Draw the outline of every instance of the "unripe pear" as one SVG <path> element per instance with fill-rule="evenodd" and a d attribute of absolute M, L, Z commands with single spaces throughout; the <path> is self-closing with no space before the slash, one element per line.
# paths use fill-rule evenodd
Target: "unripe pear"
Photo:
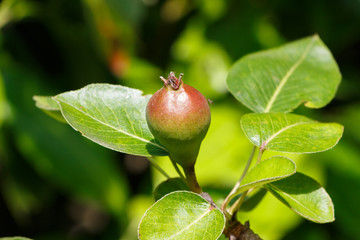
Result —
<path fill-rule="evenodd" d="M 201 143 L 207 132 L 210 124 L 211 118 L 209 104 L 206 98 L 196 89 L 182 82 L 182 73 L 178 79 L 172 71 L 167 79 L 160 77 L 165 85 L 151 97 L 147 105 L 146 112 L 146 119 L 151 132 L 154 136 L 168 151 L 171 159 L 183 167 L 194 166 Z"/>

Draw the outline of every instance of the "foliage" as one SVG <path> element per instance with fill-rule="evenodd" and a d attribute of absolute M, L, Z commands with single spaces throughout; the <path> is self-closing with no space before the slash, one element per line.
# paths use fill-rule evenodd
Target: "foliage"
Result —
<path fill-rule="evenodd" d="M 308 153 L 314 153 L 327 150 L 333 147 L 338 141 L 342 135 L 343 129 L 341 125 L 334 123 L 320 123 L 302 116 L 293 114 L 273 113 L 269 114 L 248 114 L 243 116 L 241 120 L 241 125 L 245 134 L 253 144 L 262 149 L 266 149 L 281 152 Z"/>
<path fill-rule="evenodd" d="M 237 230 L 242 224 L 233 219 L 249 192 L 264 187 L 292 210 L 311 221 L 322 223 L 334 221 L 334 209 L 332 201 L 322 186 L 310 177 L 296 172 L 296 165 L 292 160 L 277 156 L 261 161 L 264 150 L 273 150 L 282 152 L 313 153 L 330 149 L 338 142 L 342 135 L 343 127 L 338 124 L 320 123 L 302 116 L 288 113 L 272 113 L 249 114 L 242 116 L 241 125 L 246 135 L 255 146 L 241 177 L 224 201 L 220 211 L 210 199 L 206 200 L 189 191 L 178 191 L 172 192 L 159 199 L 145 214 L 139 226 L 139 239 L 217 239 L 222 232 L 230 239 L 232 235 L 238 239 L 246 238 Z M 145 108 L 150 96 L 142 96 L 142 92 L 134 89 L 104 84 L 88 85 L 82 89 L 61 94 L 54 97 L 65 120 L 76 130 L 80 131 L 82 135 L 103 146 L 118 151 L 136 155 L 153 156 L 166 154 L 166 149 L 156 142 L 145 122 Z M 336 63 L 333 62 L 331 55 L 323 44 L 313 47 L 314 41 L 321 41 L 316 36 L 310 39 L 300 40 L 277 49 L 267 51 L 265 55 L 257 53 L 246 56 L 233 66 L 228 77 L 229 89 L 233 92 L 245 94 L 239 101 L 245 102 L 262 97 L 268 99 L 263 112 L 270 112 L 273 108 L 287 112 L 295 105 L 282 99 L 280 103 L 276 100 L 284 94 L 288 98 L 305 92 L 309 95 L 314 89 L 328 101 L 328 95 L 334 94 L 325 91 L 321 83 L 318 88 L 314 87 L 321 79 L 322 61 L 332 62 L 325 70 L 338 72 Z M 258 75 L 270 74 L 267 68 L 276 69 L 284 65 L 285 60 L 290 58 L 296 61 L 280 72 L 277 78 L 282 80 L 272 82 L 273 88 L 257 83 Z M 247 174 L 256 146 L 259 150 L 256 164 Z M 190 189 L 196 179 L 188 178 L 187 168 L 183 166 Z M 336 89 L 341 74 L 332 74 Z M 39 101 L 52 102 L 48 99 L 37 97 L 37 106 L 43 107 Z M 242 195 L 230 206 L 230 201 L 240 194 Z M 251 74 L 247 74 L 243 66 L 248 66 Z M 306 106 L 317 106 L 314 102 L 307 102 Z M 173 163 L 180 176 L 184 178 L 175 163 Z M 307 57 L 313 55 L 313 59 L 307 64 Z M 275 56 L 279 61 L 267 61 Z M 316 84 L 304 84 L 304 79 Z M 258 88 L 246 88 L 254 83 Z M 292 87 L 286 88 L 287 84 L 301 87 Z M 315 69 L 319 61 L 320 70 Z M 166 177 L 170 175 L 161 170 Z M 325 57 L 318 58 L 324 52 Z M 309 65 L 301 69 L 302 64 Z M 169 184 L 175 187 L 175 181 Z M 313 72 L 320 74 L 312 76 Z M 299 74 L 293 77 L 293 73 Z"/>
<path fill-rule="evenodd" d="M 210 205 L 207 200 L 196 194 L 186 191 L 175 191 L 170 193 L 159 200 L 151 207 L 147 210 L 142 219 L 139 226 L 139 239 L 217 239 L 222 233 L 225 223 L 224 216 L 220 210 Z"/>
<path fill-rule="evenodd" d="M 285 180 L 283 180 L 272 183 L 266 185 L 266 188 L 275 196 L 281 201 L 293 210 L 305 218 L 312 221 L 320 223 L 325 223 L 329 222 L 334 221 L 334 207 L 332 202 L 329 196 L 322 186 L 311 178 L 301 173 L 297 173 Z"/>
<path fill-rule="evenodd" d="M 126 88 L 126 87 L 103 84 L 97 84 L 95 85 L 90 85 L 80 90 L 61 94 L 54 98 L 59 104 L 64 117 L 71 125 L 74 129 L 79 131 L 85 136 L 101 145 L 114 150 L 130 154 L 144 156 L 156 156 L 167 155 L 166 149 L 157 143 L 147 127 L 145 116 L 145 108 L 150 96 L 141 96 L 142 92 L 137 90 Z"/>
<path fill-rule="evenodd" d="M 26 1 L 20 0 L 5 0 L 0 3 L 0 199 L 0 236 L 27 236 L 34 239 L 137 239 L 137 228 L 143 214 L 153 204 L 152 191 L 157 185 L 161 191 L 154 197 L 158 199 L 176 189 L 187 190 L 180 180 L 168 185 L 163 174 L 148 166 L 145 159 L 108 150 L 84 139 L 67 125 L 54 121 L 36 109 L 30 98 L 34 95 L 53 95 L 93 83 L 105 82 L 140 89 L 146 94 L 154 93 L 162 85 L 157 77 L 171 70 L 185 73 L 185 81 L 198 89 L 215 103 L 211 104 L 212 121 L 208 134 L 203 143 L 196 166 L 198 180 L 203 189 L 211 195 L 215 203 L 220 206 L 245 166 L 253 142 L 243 134 L 241 125 L 249 111 L 233 99 L 226 86 L 226 77 L 231 64 L 246 54 L 279 46 L 287 42 L 317 33 L 323 42 L 316 35 L 306 40 L 317 38 L 314 43 L 326 43 L 339 64 L 343 78 L 335 97 L 326 107 L 316 111 L 301 106 L 294 110 L 296 115 L 305 115 L 320 126 L 333 125 L 338 133 L 341 127 L 331 122 L 338 122 L 345 126 L 344 136 L 335 148 L 314 154 L 277 153 L 269 148 L 263 154 L 264 160 L 280 154 L 296 162 L 296 169 L 324 185 L 336 208 L 336 221 L 329 224 L 314 224 L 309 221 L 304 221 L 265 189 L 250 191 L 245 198 L 237 215 L 239 221 L 243 223 L 250 219 L 251 228 L 264 239 L 359 239 L 359 204 L 360 196 L 356 190 L 360 187 L 359 144 L 359 70 L 357 61 L 360 29 L 353 23 L 359 21 L 359 3 L 346 1 L 304 1 L 300 2 L 272 1 L 187 1 L 179 0 L 109 1 L 65 0 Z M 166 171 L 171 178 L 176 178 L 177 174 L 167 157 L 149 158 Z M 43 110 L 64 120 L 56 102 L 50 98 Z M 334 84 L 329 92 L 336 91 Z"/>
<path fill-rule="evenodd" d="M 294 109 L 304 102 L 307 107 L 318 108 L 325 106 L 334 96 L 341 78 L 337 65 L 330 52 L 317 35 L 282 46 L 276 49 L 264 51 L 259 53 L 246 56 L 234 64 L 227 79 L 230 92 L 241 102 L 250 109 L 255 112 L 288 112 Z"/>

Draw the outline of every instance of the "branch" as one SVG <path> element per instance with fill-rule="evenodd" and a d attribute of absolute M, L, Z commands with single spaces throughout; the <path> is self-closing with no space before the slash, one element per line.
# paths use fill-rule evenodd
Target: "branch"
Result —
<path fill-rule="evenodd" d="M 249 221 L 245 222 L 245 224 L 244 225 L 237 221 L 238 220 L 234 220 L 231 222 L 227 224 L 229 224 L 227 228 L 225 229 L 224 234 L 229 240 L 262 240 L 261 238 L 250 229 L 250 226 Z"/>

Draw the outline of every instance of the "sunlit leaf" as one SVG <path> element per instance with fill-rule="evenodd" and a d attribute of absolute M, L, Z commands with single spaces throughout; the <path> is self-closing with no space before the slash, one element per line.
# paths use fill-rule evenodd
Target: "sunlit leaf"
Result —
<path fill-rule="evenodd" d="M 60 108 L 58 103 L 50 96 L 33 96 L 33 100 L 35 101 L 37 107 L 41 109 L 47 110 L 56 111 L 60 112 Z"/>
<path fill-rule="evenodd" d="M 255 145 L 263 149 L 266 149 L 283 152 L 310 153 L 325 151 L 335 146 L 341 137 L 343 132 L 343 126 L 336 123 L 320 123 L 300 115 L 280 113 L 266 113 L 262 114 L 247 114 L 242 117 L 241 122 L 241 126 L 249 140 Z"/>
<path fill-rule="evenodd" d="M 55 99 L 60 105 L 62 113 L 70 125 L 75 129 L 81 132 L 84 136 L 97 143 L 113 150 L 130 154 L 143 156 L 162 155 L 167 155 L 166 149 L 155 141 L 147 125 L 145 114 L 146 105 L 151 95 L 143 96 L 141 91 L 121 86 L 106 84 L 93 84 L 76 91 L 67 92 L 56 96 Z"/>
<path fill-rule="evenodd" d="M 37 107 L 42 110 L 47 114 L 57 120 L 61 122 L 67 123 L 66 122 L 66 121 L 62 115 L 60 109 L 59 104 L 53 99 L 49 96 L 33 96 L 33 100 L 35 101 L 36 107 Z"/>
<path fill-rule="evenodd" d="M 281 47 L 248 55 L 242 58 L 234 64 L 229 73 L 227 80 L 228 88 L 233 95 L 243 104 L 255 112 L 288 112 L 297 107 L 302 103 L 311 108 L 319 108 L 325 106 L 334 96 L 341 79 L 341 75 L 337 65 L 331 53 L 317 35 L 311 37 L 305 38 L 285 45 Z"/>
<path fill-rule="evenodd" d="M 191 192 L 183 191 L 177 191 L 169 194 L 164 197 L 151 206 L 144 215 L 139 226 L 139 239 L 144 240 L 154 240 L 152 239 L 163 240 L 173 239 L 180 240 L 200 240 L 198 239 L 214 240 L 218 239 L 222 233 L 225 225 L 225 219 L 223 213 L 218 209 L 213 206 L 207 201 L 199 195 Z"/>
<path fill-rule="evenodd" d="M 280 156 L 276 156 L 262 161 L 251 169 L 246 175 L 242 181 L 240 186 L 237 190 L 235 194 L 239 194 L 251 188 L 258 187 L 262 186 L 267 183 L 280 180 L 281 179 L 289 176 L 295 173 L 296 169 L 295 163 L 291 160 L 287 158 Z"/>
<path fill-rule="evenodd" d="M 311 221 L 321 223 L 325 223 L 334 221 L 334 207 L 331 199 L 323 187 L 317 182 L 311 178 L 301 173 L 296 173 L 294 175 L 276 182 L 271 183 L 266 185 L 266 188 L 277 198 L 292 210 L 300 215 L 305 218 Z"/>

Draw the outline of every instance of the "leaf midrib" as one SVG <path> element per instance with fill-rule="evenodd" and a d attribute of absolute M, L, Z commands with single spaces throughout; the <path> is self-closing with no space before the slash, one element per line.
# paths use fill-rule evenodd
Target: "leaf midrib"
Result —
<path fill-rule="evenodd" d="M 283 193 L 286 196 L 298 204 L 305 209 L 306 209 L 315 216 L 319 215 L 318 214 L 314 212 L 310 209 L 305 206 L 300 202 L 294 198 L 290 195 L 280 189 L 276 187 L 272 184 L 270 183 L 269 185 L 273 188 L 279 192 Z M 303 214 L 295 209 L 291 206 L 290 207 L 290 208 L 299 214 L 303 216 L 305 214 Z M 315 218 L 310 218 L 313 219 Z"/>
<path fill-rule="evenodd" d="M 56 98 L 58 101 L 64 103 L 62 104 L 66 104 L 79 112 L 87 116 L 95 121 L 119 132 L 123 134 L 134 138 L 147 143 L 151 144 L 164 150 L 167 151 L 165 148 L 160 145 L 159 145 L 148 140 L 132 134 L 125 131 L 112 126 L 99 120 L 100 119 L 95 118 L 87 113 L 84 112 L 72 105 L 66 102 L 59 100 L 61 99 Z M 61 112 L 63 112 L 63 109 L 60 103 L 61 108 Z"/>
<path fill-rule="evenodd" d="M 266 113 L 270 111 L 274 103 L 281 91 L 283 87 L 284 87 L 291 75 L 304 60 L 305 58 L 308 54 L 313 44 L 317 38 L 315 37 L 314 36 L 312 40 L 309 44 L 305 50 L 305 51 L 301 56 L 297 62 L 289 69 L 281 80 L 280 83 L 275 90 L 268 103 L 264 111 Z"/>
<path fill-rule="evenodd" d="M 278 131 L 272 135 L 264 141 L 263 142 L 260 147 L 260 148 L 265 149 L 266 146 L 276 137 L 283 132 L 284 132 L 289 129 L 297 126 L 305 124 L 309 124 L 314 123 L 310 121 L 308 122 L 301 122 L 290 125 L 287 126 Z"/>
<path fill-rule="evenodd" d="M 192 226 L 199 222 L 199 221 L 212 211 L 213 210 L 207 209 L 207 211 L 206 211 L 196 219 L 190 224 L 186 226 L 186 227 L 182 229 L 170 237 L 169 239 L 172 239 L 180 234 L 191 227 Z"/>

